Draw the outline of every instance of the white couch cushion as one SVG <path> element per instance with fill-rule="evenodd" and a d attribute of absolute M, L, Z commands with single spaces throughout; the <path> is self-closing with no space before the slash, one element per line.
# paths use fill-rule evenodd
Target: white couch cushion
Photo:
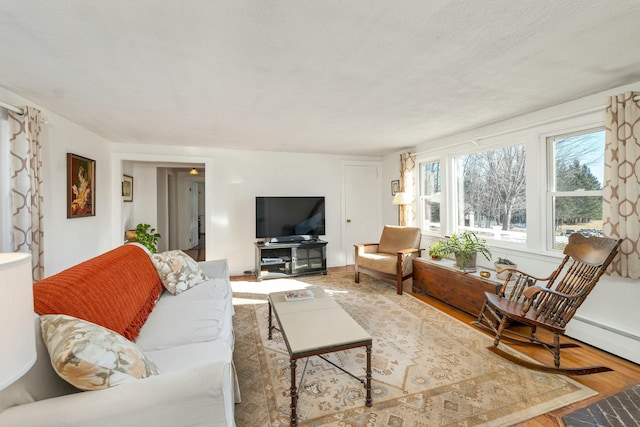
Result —
<path fill-rule="evenodd" d="M 214 340 L 219 337 L 229 315 L 226 301 L 210 299 L 200 300 L 183 300 L 174 299 L 171 303 L 157 304 L 140 331 L 140 334 L 136 340 L 136 344 L 146 352 L 188 344 Z M 170 295 L 163 295 L 160 299 L 169 298 L 175 298 Z"/>
<path fill-rule="evenodd" d="M 229 362 L 233 358 L 232 350 L 221 340 L 212 341 L 189 344 L 158 350 L 149 351 L 144 353 L 155 362 L 162 374 L 189 369 L 199 366 L 217 362 Z"/>

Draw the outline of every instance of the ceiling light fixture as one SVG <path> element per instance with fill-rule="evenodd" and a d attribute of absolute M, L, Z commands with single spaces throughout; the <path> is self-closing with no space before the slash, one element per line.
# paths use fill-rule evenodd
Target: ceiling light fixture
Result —
<path fill-rule="evenodd" d="M 199 173 L 197 169 L 196 168 L 192 168 L 189 173 L 191 174 L 189 175 L 199 175 Z"/>

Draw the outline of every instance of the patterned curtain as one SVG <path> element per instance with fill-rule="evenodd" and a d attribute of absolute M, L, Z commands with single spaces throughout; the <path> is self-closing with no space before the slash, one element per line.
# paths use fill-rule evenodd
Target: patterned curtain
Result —
<path fill-rule="evenodd" d="M 413 197 L 415 193 L 415 176 L 414 172 L 415 168 L 415 156 L 408 152 L 400 155 L 400 191 L 403 192 L 408 193 Z M 399 210 L 400 214 L 399 223 L 402 226 L 413 226 L 415 223 L 415 212 L 414 203 L 407 205 L 401 205 Z"/>
<path fill-rule="evenodd" d="M 633 279 L 640 279 L 640 122 L 640 93 L 628 92 L 609 98 L 606 110 L 606 137 L 603 208 L 604 232 L 606 236 L 623 240 L 619 256 L 615 258 L 612 264 L 612 274 Z"/>
<path fill-rule="evenodd" d="M 14 251 L 32 253 L 32 273 L 34 281 L 40 280 L 44 274 L 43 242 L 42 185 L 42 163 L 40 134 L 41 112 L 33 107 L 23 107 L 23 116 L 9 111 L 11 167 L 12 211 L 12 219 Z"/>

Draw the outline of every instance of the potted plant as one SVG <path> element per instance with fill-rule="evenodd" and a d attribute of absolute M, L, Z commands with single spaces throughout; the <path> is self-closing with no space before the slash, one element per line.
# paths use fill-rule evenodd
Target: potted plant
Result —
<path fill-rule="evenodd" d="M 430 255 L 432 259 L 437 260 L 441 259 L 447 255 L 446 246 L 444 242 L 440 240 L 438 240 L 431 245 L 429 249 L 429 255 Z"/>
<path fill-rule="evenodd" d="M 139 243 L 143 245 L 153 253 L 157 253 L 157 240 L 162 236 L 155 232 L 157 231 L 148 224 L 138 224 L 136 228 L 136 238 Z"/>
<path fill-rule="evenodd" d="M 481 253 L 487 260 L 491 260 L 491 254 L 486 244 L 486 240 L 480 238 L 472 231 L 465 230 L 461 233 L 455 233 L 446 240 L 442 241 L 445 247 L 446 254 L 453 254 L 456 259 L 456 265 L 463 270 L 472 269 L 476 267 L 477 254 Z"/>
<path fill-rule="evenodd" d="M 517 264 L 507 258 L 500 258 L 494 263 L 497 274 L 497 279 L 506 279 L 510 273 L 505 269 L 517 269 Z"/>

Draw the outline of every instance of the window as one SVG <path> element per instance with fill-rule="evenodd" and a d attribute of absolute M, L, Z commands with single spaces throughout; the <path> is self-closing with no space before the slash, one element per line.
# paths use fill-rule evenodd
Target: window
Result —
<path fill-rule="evenodd" d="M 419 173 L 420 175 L 420 203 L 421 227 L 423 231 L 429 231 L 436 232 L 440 230 L 441 226 L 440 211 L 442 191 L 441 186 L 440 161 L 420 163 Z"/>
<path fill-rule="evenodd" d="M 550 248 L 561 249 L 566 245 L 569 235 L 577 231 L 586 236 L 602 236 L 603 223 L 602 208 L 605 142 L 605 131 L 600 129 L 578 133 L 549 137 L 547 141 L 550 158 L 548 163 L 550 167 L 549 180 L 547 195 L 548 204 L 551 208 L 551 219 L 553 226 Z"/>
<path fill-rule="evenodd" d="M 455 158 L 456 175 L 458 180 L 456 206 L 457 228 L 470 230 L 485 238 L 522 243 L 526 243 L 526 193 L 525 152 L 524 145 L 519 144 L 461 156 Z"/>

